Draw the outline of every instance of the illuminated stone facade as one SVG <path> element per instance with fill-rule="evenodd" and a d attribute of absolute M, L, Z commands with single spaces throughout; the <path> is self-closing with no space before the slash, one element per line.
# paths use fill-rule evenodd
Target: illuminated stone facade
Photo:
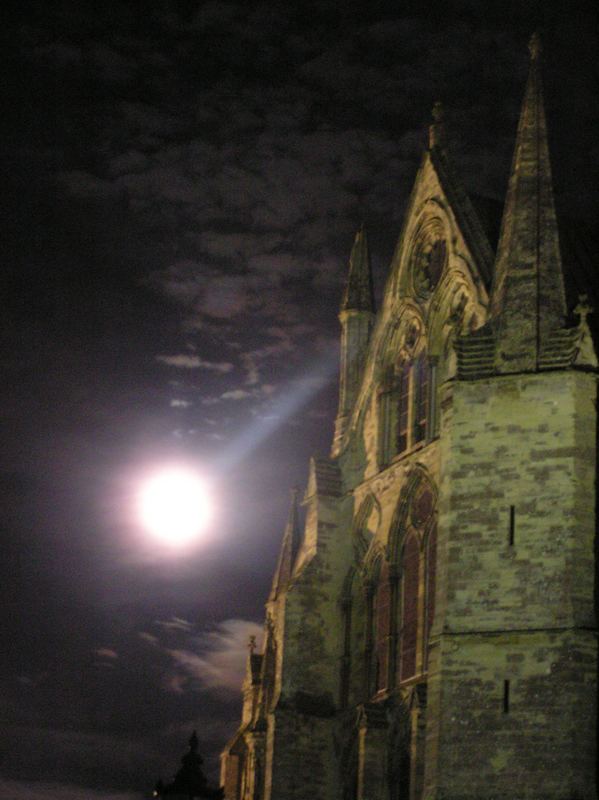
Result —
<path fill-rule="evenodd" d="M 436 107 L 427 150 L 417 176 L 380 310 L 375 316 L 366 233 L 357 234 L 341 311 L 342 353 L 339 408 L 331 457 L 311 461 L 303 531 L 293 502 L 266 611 L 264 652 L 249 655 L 241 726 L 222 756 L 222 780 L 227 800 L 445 800 L 516 798 L 595 799 L 597 643 L 594 598 L 596 435 L 596 360 L 584 304 L 568 308 L 554 208 L 540 76 L 540 43 L 532 39 L 530 68 L 496 256 L 445 152 L 442 112 Z"/>

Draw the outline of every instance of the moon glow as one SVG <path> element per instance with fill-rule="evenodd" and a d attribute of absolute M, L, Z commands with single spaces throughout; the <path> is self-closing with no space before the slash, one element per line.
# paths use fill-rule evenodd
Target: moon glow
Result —
<path fill-rule="evenodd" d="M 141 521 L 145 529 L 157 539 L 169 545 L 180 546 L 190 543 L 200 535 L 212 515 L 211 503 L 205 482 L 190 469 L 179 467 L 169 467 L 155 473 L 145 481 L 139 494 L 139 509 Z"/>

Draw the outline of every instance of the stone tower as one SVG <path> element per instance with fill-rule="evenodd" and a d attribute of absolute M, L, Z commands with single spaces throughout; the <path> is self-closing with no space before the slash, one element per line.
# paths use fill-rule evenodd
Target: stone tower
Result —
<path fill-rule="evenodd" d="M 577 264 L 562 258 L 554 204 L 541 81 L 541 45 L 533 36 L 530 67 L 496 253 L 458 177 L 447 148 L 442 108 L 437 104 L 376 321 L 365 231 L 356 235 L 341 312 L 342 348 L 339 409 L 330 457 L 311 460 L 302 531 L 293 501 L 266 613 L 263 654 L 249 653 L 242 724 L 222 755 L 222 780 L 227 800 L 590 800 L 595 797 L 597 647 L 595 610 L 596 358 L 587 319 L 589 304 L 568 307 L 566 290 Z"/>
<path fill-rule="evenodd" d="M 514 797 L 594 798 L 597 655 L 594 610 L 594 567 L 596 451 L 596 376 L 591 364 L 576 355 L 580 329 L 565 327 L 566 309 L 563 274 L 552 189 L 540 71 L 540 43 L 535 36 L 531 43 L 531 67 L 521 114 L 495 266 L 490 319 L 486 325 L 458 343 L 458 378 L 444 387 L 442 401 L 437 604 L 430 644 L 425 796 L 505 797 L 511 784 Z"/>

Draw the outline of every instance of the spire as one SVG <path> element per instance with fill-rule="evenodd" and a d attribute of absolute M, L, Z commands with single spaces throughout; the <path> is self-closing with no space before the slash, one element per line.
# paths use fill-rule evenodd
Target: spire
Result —
<path fill-rule="evenodd" d="M 494 283 L 491 304 L 491 313 L 496 333 L 496 367 L 501 373 L 538 369 L 541 349 L 547 345 L 550 335 L 563 327 L 566 311 L 562 267 L 554 202 L 542 89 L 540 37 L 535 33 L 530 42 L 530 70 L 522 106 L 496 258 Z"/>
<path fill-rule="evenodd" d="M 429 149 L 432 149 L 436 147 L 443 147 L 445 143 L 445 114 L 443 104 L 439 101 L 435 101 L 432 111 L 432 122 L 429 126 Z"/>
<path fill-rule="evenodd" d="M 341 304 L 341 311 L 357 310 L 374 313 L 375 309 L 372 276 L 366 231 L 363 223 L 355 237 L 350 257 L 349 274 L 347 284 L 344 291 Z"/>
<path fill-rule="evenodd" d="M 341 360 L 339 382 L 339 406 L 335 424 L 332 452 L 333 456 L 339 453 L 348 423 L 362 379 L 362 372 L 373 327 L 375 310 L 372 276 L 366 232 L 363 223 L 355 237 L 350 257 L 348 281 L 343 294 L 339 316 L 342 328 L 340 354 Z"/>
<path fill-rule="evenodd" d="M 294 488 L 291 492 L 291 501 L 288 518 L 284 533 L 278 562 L 273 579 L 270 600 L 275 600 L 279 593 L 286 585 L 292 573 L 296 554 L 298 550 L 300 538 L 298 514 L 298 489 Z"/>

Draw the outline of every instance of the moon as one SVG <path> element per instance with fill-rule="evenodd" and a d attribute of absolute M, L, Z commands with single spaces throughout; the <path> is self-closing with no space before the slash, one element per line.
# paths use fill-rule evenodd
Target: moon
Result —
<path fill-rule="evenodd" d="M 212 506 L 206 482 L 194 471 L 186 467 L 170 466 L 158 470 L 144 481 L 139 493 L 139 512 L 142 525 L 155 538 L 170 546 L 182 546 L 191 543 L 199 537 L 212 516 Z"/>

